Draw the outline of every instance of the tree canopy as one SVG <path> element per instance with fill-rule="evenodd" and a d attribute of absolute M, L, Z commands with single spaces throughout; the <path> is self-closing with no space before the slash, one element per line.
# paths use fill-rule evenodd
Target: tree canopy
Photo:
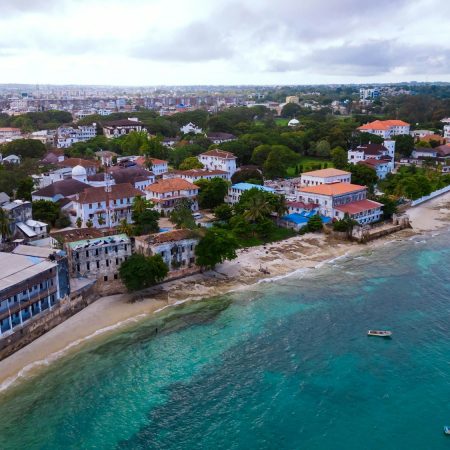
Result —
<path fill-rule="evenodd" d="M 120 277 L 128 290 L 129 291 L 136 291 L 150 287 L 164 280 L 168 272 L 168 268 L 160 255 L 156 255 L 147 257 L 141 254 L 134 254 L 121 264 L 119 271 Z"/>
<path fill-rule="evenodd" d="M 225 261 L 234 259 L 237 257 L 236 252 L 239 246 L 237 240 L 226 230 L 214 227 L 207 230 L 205 234 L 198 244 L 195 250 L 196 256 L 196 261 L 199 266 L 209 269 L 213 269 L 216 265 Z"/>

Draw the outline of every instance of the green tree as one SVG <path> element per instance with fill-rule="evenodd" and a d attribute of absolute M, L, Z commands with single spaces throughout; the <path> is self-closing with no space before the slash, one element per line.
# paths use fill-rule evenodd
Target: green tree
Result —
<path fill-rule="evenodd" d="M 154 233 L 159 231 L 159 221 L 160 215 L 156 210 L 152 209 L 147 209 L 140 213 L 137 217 L 134 228 L 134 235 L 140 235 L 145 234 Z"/>
<path fill-rule="evenodd" d="M 230 205 L 224 203 L 214 208 L 214 214 L 217 219 L 226 222 L 230 220 L 233 215 L 233 211 Z"/>
<path fill-rule="evenodd" d="M 76 224 L 77 228 L 81 228 L 82 226 L 82 222 L 83 224 L 81 217 L 77 217 L 76 222 Z"/>
<path fill-rule="evenodd" d="M 347 238 L 351 238 L 353 229 L 357 224 L 358 226 L 358 222 L 350 217 L 348 213 L 345 213 L 344 218 L 333 223 L 333 228 L 335 231 L 344 232 L 347 234 Z"/>
<path fill-rule="evenodd" d="M 377 201 L 383 204 L 383 218 L 386 219 L 390 219 L 397 211 L 397 203 L 396 199 L 391 196 L 387 195 L 383 195 L 383 196 L 377 198 Z"/>
<path fill-rule="evenodd" d="M 252 195 L 248 198 L 245 202 L 243 217 L 250 222 L 254 223 L 265 218 L 269 216 L 273 209 L 273 207 L 264 192 L 257 189 L 252 189 L 246 192 L 251 192 Z"/>
<path fill-rule="evenodd" d="M 55 225 L 56 221 L 60 215 L 60 208 L 58 204 L 50 201 L 42 200 L 37 200 L 32 203 L 32 213 L 33 219 L 44 222 L 53 226 Z"/>
<path fill-rule="evenodd" d="M 328 158 L 330 155 L 330 144 L 325 140 L 320 140 L 316 145 L 314 151 L 314 153 L 317 157 L 322 158 Z"/>
<path fill-rule="evenodd" d="M 239 245 L 237 241 L 228 231 L 214 227 L 207 230 L 203 238 L 199 242 L 195 250 L 196 256 L 196 263 L 200 266 L 209 269 L 213 269 L 216 265 L 225 261 L 237 258 L 236 251 Z"/>
<path fill-rule="evenodd" d="M 181 199 L 170 214 L 169 218 L 172 223 L 178 228 L 196 229 L 197 228 L 195 220 L 193 216 L 192 209 L 192 202 L 187 199 Z"/>
<path fill-rule="evenodd" d="M 338 147 L 333 148 L 331 151 L 331 157 L 333 164 L 336 169 L 346 169 L 348 163 L 347 162 L 347 153 L 343 148 L 338 146 Z"/>
<path fill-rule="evenodd" d="M 93 223 L 91 219 L 88 219 L 88 221 L 86 223 L 87 228 L 91 228 L 93 227 Z"/>
<path fill-rule="evenodd" d="M 312 232 L 321 231 L 323 228 L 323 222 L 321 217 L 319 214 L 315 214 L 315 215 L 310 217 L 308 220 L 307 224 L 305 227 L 307 232 Z"/>
<path fill-rule="evenodd" d="M 419 148 L 431 148 L 431 144 L 429 142 L 421 140 L 422 141 L 417 142 L 416 147 Z"/>
<path fill-rule="evenodd" d="M 271 145 L 270 145 L 265 144 L 257 146 L 253 151 L 252 156 L 252 163 L 258 166 L 262 166 L 264 164 L 268 157 L 272 149 Z"/>
<path fill-rule="evenodd" d="M 133 226 L 127 222 L 127 221 L 125 218 L 121 220 L 117 228 L 118 232 L 121 233 L 131 236 L 133 235 Z"/>
<path fill-rule="evenodd" d="M 182 170 L 201 169 L 205 166 L 199 161 L 197 157 L 193 156 L 192 156 L 183 160 L 179 166 L 179 169 Z"/>
<path fill-rule="evenodd" d="M 134 254 L 121 264 L 119 271 L 120 277 L 126 287 L 130 292 L 148 288 L 164 280 L 168 273 L 168 267 L 164 262 L 160 255 L 156 255 L 148 257 L 141 254 Z"/>
<path fill-rule="evenodd" d="M 288 103 L 283 106 L 281 113 L 282 118 L 293 118 L 300 114 L 301 110 L 301 106 L 295 103 Z"/>
<path fill-rule="evenodd" d="M 2 241 L 4 241 L 9 238 L 11 234 L 10 227 L 10 222 L 8 214 L 4 209 L 0 208 L 0 236 Z"/>
<path fill-rule="evenodd" d="M 263 177 L 260 171 L 256 169 L 248 169 L 241 169 L 236 172 L 232 175 L 231 180 L 232 184 L 235 184 L 243 182 L 250 182 L 250 180 L 253 180 L 253 184 L 263 185 Z"/>
<path fill-rule="evenodd" d="M 414 148 L 414 139 L 412 136 L 408 135 L 398 135 L 393 137 L 395 141 L 396 145 L 396 153 L 404 157 L 410 157 L 412 152 Z"/>
<path fill-rule="evenodd" d="M 349 165 L 349 169 L 352 174 L 352 183 L 360 185 L 367 186 L 369 190 L 373 190 L 373 186 L 376 184 L 378 179 L 375 170 L 371 168 L 364 165 L 358 164 L 353 165 Z"/>
<path fill-rule="evenodd" d="M 4 156 L 13 155 L 17 155 L 23 158 L 42 158 L 46 152 L 46 148 L 44 144 L 38 140 L 30 139 L 18 139 L 10 142 L 2 146 L 2 152 Z"/>
<path fill-rule="evenodd" d="M 223 203 L 226 196 L 228 192 L 229 184 L 227 181 L 217 177 L 210 180 L 201 179 L 194 183 L 199 186 L 200 190 L 198 197 L 198 201 L 201 208 L 211 209 Z"/>
<path fill-rule="evenodd" d="M 26 177 L 19 182 L 17 191 L 16 196 L 19 199 L 30 201 L 32 200 L 32 192 L 34 188 L 34 182 L 32 178 L 30 177 Z"/>

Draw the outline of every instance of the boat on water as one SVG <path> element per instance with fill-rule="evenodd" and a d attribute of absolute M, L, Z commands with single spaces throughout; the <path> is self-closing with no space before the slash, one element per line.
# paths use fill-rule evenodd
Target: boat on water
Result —
<path fill-rule="evenodd" d="M 444 426 L 444 432 L 446 435 L 450 435 L 450 426 Z"/>
<path fill-rule="evenodd" d="M 369 330 L 367 334 L 368 334 L 368 336 L 387 337 L 391 337 L 392 333 L 391 331 L 385 330 Z"/>

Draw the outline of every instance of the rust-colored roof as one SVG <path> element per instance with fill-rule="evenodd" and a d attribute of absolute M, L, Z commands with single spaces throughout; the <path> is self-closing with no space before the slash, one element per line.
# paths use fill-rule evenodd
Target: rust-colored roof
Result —
<path fill-rule="evenodd" d="M 21 131 L 20 128 L 6 127 L 0 127 L 0 132 L 19 132 Z"/>
<path fill-rule="evenodd" d="M 323 184 L 322 185 L 302 187 L 299 190 L 299 192 L 304 193 L 308 193 L 322 195 L 332 196 L 341 195 L 349 193 L 361 191 L 367 188 L 364 186 L 347 183 L 341 183 L 337 183 Z"/>
<path fill-rule="evenodd" d="M 358 162 L 358 164 L 364 165 L 373 168 L 379 165 L 386 164 L 390 162 L 390 160 L 378 160 L 374 158 L 368 158 L 368 159 L 361 161 Z"/>
<path fill-rule="evenodd" d="M 143 195 L 141 191 L 135 188 L 129 183 L 124 183 L 120 184 L 117 184 L 110 186 L 111 192 L 106 192 L 104 187 L 93 187 L 86 189 L 74 199 L 74 202 L 84 204 L 100 202 L 104 201 L 108 198 L 112 200 L 135 197 Z"/>
<path fill-rule="evenodd" d="M 216 149 L 212 149 L 214 150 L 211 150 L 201 154 L 200 156 L 207 156 L 216 157 L 224 159 L 236 159 L 236 157 L 233 153 Z"/>
<path fill-rule="evenodd" d="M 365 211 L 383 206 L 383 204 L 370 200 L 364 199 L 366 200 L 362 200 L 353 202 L 343 205 L 334 208 L 340 211 L 352 215 Z"/>
<path fill-rule="evenodd" d="M 350 172 L 337 169 L 333 168 L 325 168 L 327 169 L 322 169 L 303 173 L 301 174 L 306 176 L 325 177 L 323 178 L 330 177 L 344 175 L 351 175 L 351 173 Z"/>
<path fill-rule="evenodd" d="M 195 185 L 182 178 L 172 178 L 168 179 L 164 179 L 150 185 L 146 187 L 146 190 L 150 192 L 160 193 L 164 193 L 176 191 L 187 190 L 199 190 L 198 186 Z"/>
<path fill-rule="evenodd" d="M 179 241 L 185 239 L 190 239 L 198 237 L 192 230 L 182 229 L 174 230 L 155 234 L 151 235 L 140 236 L 135 238 L 137 240 L 143 241 L 149 244 L 160 244 L 168 242 Z"/>
<path fill-rule="evenodd" d="M 358 127 L 358 130 L 364 131 L 365 130 L 386 130 L 393 127 L 398 126 L 409 126 L 410 124 L 400 120 L 386 120 L 384 121 L 378 120 L 371 122 Z"/>
<path fill-rule="evenodd" d="M 58 164 L 59 166 L 64 167 L 72 167 L 72 168 L 78 165 L 79 165 L 86 168 L 89 167 L 97 167 L 99 164 L 99 162 L 91 160 L 89 160 L 78 158 L 68 158 Z"/>

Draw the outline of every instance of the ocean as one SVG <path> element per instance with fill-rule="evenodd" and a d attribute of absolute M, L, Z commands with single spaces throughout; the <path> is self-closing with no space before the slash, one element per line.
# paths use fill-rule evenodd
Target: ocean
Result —
<path fill-rule="evenodd" d="M 28 379 L 19 382 L 0 394 L 0 446 L 1 450 L 18 449 L 314 449 L 450 449 L 450 437 L 443 435 L 443 426 L 450 422 L 450 232 L 445 231 L 406 240 L 390 242 L 374 250 L 363 247 L 357 256 L 342 258 L 316 269 L 301 271 L 275 281 L 261 283 L 248 290 L 166 309 L 156 317 L 147 319 L 86 343 Z M 367 329 L 388 329 L 393 331 L 392 339 L 367 337 Z"/>

